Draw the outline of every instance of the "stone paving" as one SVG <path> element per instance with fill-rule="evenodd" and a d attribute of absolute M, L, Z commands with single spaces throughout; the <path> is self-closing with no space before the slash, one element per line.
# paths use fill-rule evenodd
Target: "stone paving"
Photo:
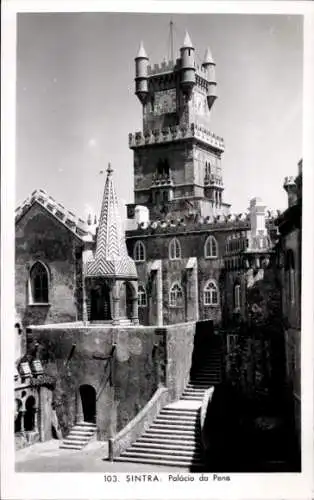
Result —
<path fill-rule="evenodd" d="M 189 472 L 189 468 L 171 467 L 166 467 L 154 465 L 117 462 L 112 463 L 108 461 L 108 447 L 106 442 L 100 442 L 94 441 L 80 451 L 59 449 L 60 441 L 56 440 L 52 440 L 44 443 L 38 443 L 29 447 L 16 451 L 15 468 L 16 472 L 95 472 L 110 472 L 114 473 L 119 472 Z"/>

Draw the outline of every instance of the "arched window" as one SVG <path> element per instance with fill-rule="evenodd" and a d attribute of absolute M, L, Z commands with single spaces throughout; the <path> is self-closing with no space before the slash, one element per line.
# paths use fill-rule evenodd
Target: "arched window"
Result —
<path fill-rule="evenodd" d="M 139 284 L 138 289 L 138 306 L 141 307 L 146 307 L 147 305 L 147 297 L 145 287 L 141 284 Z"/>
<path fill-rule="evenodd" d="M 207 306 L 218 305 L 218 287 L 215 281 L 211 280 L 205 285 L 204 290 L 204 305 Z"/>
<path fill-rule="evenodd" d="M 207 239 L 205 243 L 204 250 L 205 258 L 217 258 L 218 256 L 218 245 L 216 240 L 214 236 L 210 235 Z"/>
<path fill-rule="evenodd" d="M 236 284 L 234 287 L 234 308 L 236 309 L 240 308 L 241 302 L 241 295 L 240 284 Z"/>
<path fill-rule="evenodd" d="M 137 241 L 134 247 L 134 261 L 137 262 L 142 262 L 146 260 L 146 255 L 145 246 L 143 242 L 141 241 Z"/>
<path fill-rule="evenodd" d="M 15 399 L 15 432 L 21 432 L 22 428 L 22 401 L 19 399 Z"/>
<path fill-rule="evenodd" d="M 169 294 L 169 302 L 170 306 L 174 307 L 183 305 L 183 292 L 181 287 L 179 283 L 175 283 L 171 286 Z"/>
<path fill-rule="evenodd" d="M 292 250 L 288 250 L 286 256 L 285 269 L 288 288 L 288 296 L 290 303 L 294 303 L 295 301 L 295 268 L 294 255 Z"/>
<path fill-rule="evenodd" d="M 36 262 L 32 267 L 30 271 L 30 283 L 31 301 L 33 304 L 40 303 L 48 303 L 49 301 L 48 287 L 49 281 L 48 271 L 46 267 L 40 262 Z"/>
<path fill-rule="evenodd" d="M 170 241 L 169 246 L 169 259 L 172 260 L 177 260 L 181 259 L 181 247 L 179 242 L 177 238 L 174 238 Z"/>

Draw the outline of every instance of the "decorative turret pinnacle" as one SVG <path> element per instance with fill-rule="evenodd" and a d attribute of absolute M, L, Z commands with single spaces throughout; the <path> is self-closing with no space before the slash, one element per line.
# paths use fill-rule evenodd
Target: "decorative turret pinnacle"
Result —
<path fill-rule="evenodd" d="M 203 66 L 206 66 L 210 64 L 215 64 L 211 51 L 209 47 L 206 48 L 203 64 Z"/>
<path fill-rule="evenodd" d="M 142 41 L 141 41 L 138 53 L 136 57 L 137 58 L 144 58 L 148 59 L 148 56 L 147 55 Z"/>
<path fill-rule="evenodd" d="M 193 48 L 193 45 L 189 34 L 187 30 L 185 36 L 184 40 L 183 45 L 182 47 L 187 48 Z"/>
<path fill-rule="evenodd" d="M 95 258 L 86 264 L 86 276 L 137 277 L 134 261 L 128 256 L 125 239 L 120 217 L 118 200 L 113 182 L 112 168 L 109 162 L 107 170 L 107 176 L 104 191 L 97 235 Z"/>

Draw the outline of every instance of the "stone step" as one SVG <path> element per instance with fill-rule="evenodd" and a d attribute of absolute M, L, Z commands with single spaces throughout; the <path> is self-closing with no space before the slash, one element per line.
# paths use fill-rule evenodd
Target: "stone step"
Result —
<path fill-rule="evenodd" d="M 163 429 L 165 428 L 159 426 L 155 427 L 150 426 L 148 431 L 146 431 L 144 435 L 147 436 L 152 435 L 169 436 L 170 440 L 172 435 L 175 439 L 179 436 L 183 438 L 182 439 L 196 436 L 197 434 L 194 429 L 182 431 L 182 429 Z"/>
<path fill-rule="evenodd" d="M 175 445 L 184 446 L 200 446 L 199 439 L 195 439 L 195 436 L 191 436 L 190 438 L 186 439 L 182 439 L 178 436 L 172 436 L 171 438 L 163 435 L 149 435 L 148 436 L 144 435 L 138 439 L 135 444 L 138 443 L 147 443 L 159 445 L 172 445 L 177 446 Z"/>
<path fill-rule="evenodd" d="M 132 449 L 127 450 L 123 455 L 129 455 L 127 456 L 134 455 L 142 455 L 146 456 L 148 455 L 170 457 L 176 456 L 177 457 L 184 458 L 201 457 L 202 451 L 199 449 L 195 451 L 194 449 L 184 449 L 180 450 L 180 449 L 174 447 L 169 449 L 163 448 L 157 448 L 159 447 L 153 449 L 149 447 L 139 445 L 137 446 L 132 446 Z"/>
<path fill-rule="evenodd" d="M 187 430 L 191 430 L 195 428 L 195 424 L 194 423 L 174 422 L 170 421 L 166 422 L 165 421 L 161 422 L 157 420 L 152 423 L 150 427 L 155 429 L 159 428 L 167 430 L 180 430 L 184 431 Z"/>
<path fill-rule="evenodd" d="M 185 407 L 181 408 L 179 407 L 170 406 L 163 408 L 161 411 L 161 413 L 166 412 L 180 412 L 180 414 L 185 414 L 185 413 L 189 414 L 193 414 L 197 412 L 199 410 L 196 408 L 189 408 Z"/>
<path fill-rule="evenodd" d="M 188 455 L 159 453 L 157 458 L 171 462 L 178 462 L 183 463 L 190 464 L 194 461 L 201 462 L 201 455 L 195 455 L 192 453 Z M 124 452 L 120 457 L 124 459 L 127 458 L 150 459 L 156 460 L 156 452 L 152 453 L 146 453 L 133 451 Z"/>
<path fill-rule="evenodd" d="M 190 461 L 175 460 L 175 461 L 159 457 L 158 458 L 144 457 L 120 457 L 122 456 L 115 458 L 115 461 L 121 462 L 136 463 L 152 465 L 157 465 L 171 467 L 177 467 L 188 468 L 192 466 L 196 468 L 199 467 L 201 471 L 204 466 L 203 460 L 193 459 Z"/>
<path fill-rule="evenodd" d="M 161 422 L 171 422 L 186 423 L 190 423 L 194 425 L 197 420 L 197 415 L 189 417 L 185 416 L 175 415 L 169 414 L 171 415 L 158 415 L 156 421 Z"/>
<path fill-rule="evenodd" d="M 137 441 L 132 447 L 133 450 L 137 450 L 145 449 L 158 452 L 158 450 L 171 451 L 177 452 L 178 451 L 182 452 L 197 453 L 201 453 L 203 449 L 195 444 L 181 444 L 173 443 L 175 444 L 155 443 L 151 442 L 149 443 L 145 441 Z"/>

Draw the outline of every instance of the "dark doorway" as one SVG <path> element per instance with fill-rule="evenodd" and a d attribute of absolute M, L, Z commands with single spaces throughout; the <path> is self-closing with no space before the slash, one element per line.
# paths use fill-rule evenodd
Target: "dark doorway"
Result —
<path fill-rule="evenodd" d="M 82 406 L 83 416 L 83 420 L 86 422 L 96 423 L 96 391 L 92 386 L 88 385 L 81 385 L 80 388 L 80 394 Z"/>
<path fill-rule="evenodd" d="M 101 320 L 105 321 L 107 320 L 111 320 L 110 295 L 109 288 L 104 284 L 91 289 L 91 320 Z"/>
<path fill-rule="evenodd" d="M 120 286 L 119 308 L 120 314 L 120 318 L 126 318 L 131 319 L 132 317 L 133 305 L 133 290 L 131 285 L 127 282 L 123 282 Z"/>

